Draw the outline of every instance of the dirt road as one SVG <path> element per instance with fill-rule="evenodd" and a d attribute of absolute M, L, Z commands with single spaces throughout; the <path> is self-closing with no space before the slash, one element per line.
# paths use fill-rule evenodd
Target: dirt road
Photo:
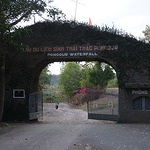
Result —
<path fill-rule="evenodd" d="M 15 123 L 11 123 L 6 127 L 0 130 L 0 150 L 150 150 L 150 124 L 119 124 L 111 122 L 101 121 L 87 120 L 87 114 L 85 111 L 77 109 L 73 109 L 66 104 L 61 104 L 58 110 L 55 109 L 54 104 L 44 104 L 44 116 L 39 123 L 21 123 L 23 124 Z"/>
<path fill-rule="evenodd" d="M 44 106 L 44 114 L 42 119 L 39 120 L 49 123 L 48 122 L 52 123 L 51 122 L 59 123 L 57 122 L 64 123 L 62 122 L 67 123 L 97 123 L 102 121 L 92 120 L 88 120 L 88 116 L 87 112 L 81 109 L 76 109 L 72 107 L 65 103 L 60 103 L 59 105 L 59 109 L 55 109 L 55 103 L 45 103 Z"/>

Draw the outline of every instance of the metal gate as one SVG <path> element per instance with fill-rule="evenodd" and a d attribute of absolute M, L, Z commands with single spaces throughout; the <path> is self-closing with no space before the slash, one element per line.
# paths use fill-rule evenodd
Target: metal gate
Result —
<path fill-rule="evenodd" d="M 105 120 L 116 121 L 118 120 L 118 90 L 117 93 L 115 89 L 115 94 L 112 89 L 108 89 L 110 90 L 106 90 L 106 92 L 100 94 L 100 98 L 95 100 L 89 100 L 88 103 L 88 119 L 90 119 Z"/>
<path fill-rule="evenodd" d="M 41 92 L 38 92 L 30 94 L 29 99 L 29 120 L 32 120 L 37 119 L 41 117 L 43 117 L 43 93 Z"/>

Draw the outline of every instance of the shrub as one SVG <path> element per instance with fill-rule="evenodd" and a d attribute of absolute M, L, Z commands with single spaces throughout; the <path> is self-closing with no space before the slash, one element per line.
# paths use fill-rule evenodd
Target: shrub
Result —
<path fill-rule="evenodd" d="M 84 88 L 80 90 L 76 90 L 72 92 L 75 93 L 75 96 L 70 100 L 73 105 L 76 106 L 84 104 L 85 102 L 92 101 L 98 99 L 99 99 L 100 95 L 100 92 L 101 94 L 103 90 L 101 89 L 96 89 L 98 90 L 92 89 Z"/>

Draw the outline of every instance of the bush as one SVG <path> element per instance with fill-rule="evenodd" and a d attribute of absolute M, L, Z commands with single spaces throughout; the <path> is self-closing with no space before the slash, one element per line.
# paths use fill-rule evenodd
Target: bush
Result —
<path fill-rule="evenodd" d="M 76 93 L 74 97 L 72 98 L 71 98 L 70 102 L 75 106 L 81 105 L 85 103 L 85 102 L 92 101 L 98 99 L 99 99 L 100 95 L 101 94 L 103 90 L 101 89 L 97 90 L 84 88 L 84 89 L 72 91 L 75 93 Z"/>
<path fill-rule="evenodd" d="M 62 94 L 62 88 L 58 85 L 55 85 L 51 86 L 44 86 L 43 91 L 43 102 L 48 103 L 60 102 L 67 101 L 68 97 L 67 96 Z"/>
<path fill-rule="evenodd" d="M 113 79 L 108 82 L 107 88 L 113 88 L 118 87 L 118 83 L 117 78 L 115 78 Z"/>

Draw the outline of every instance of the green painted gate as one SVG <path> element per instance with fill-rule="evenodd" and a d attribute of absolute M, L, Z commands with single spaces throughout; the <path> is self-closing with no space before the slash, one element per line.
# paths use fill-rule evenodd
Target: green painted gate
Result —
<path fill-rule="evenodd" d="M 95 100 L 90 100 L 89 98 L 88 103 L 88 119 L 104 120 L 117 121 L 118 121 L 118 93 L 117 89 L 107 89 L 105 92 L 101 93 L 99 98 Z"/>

